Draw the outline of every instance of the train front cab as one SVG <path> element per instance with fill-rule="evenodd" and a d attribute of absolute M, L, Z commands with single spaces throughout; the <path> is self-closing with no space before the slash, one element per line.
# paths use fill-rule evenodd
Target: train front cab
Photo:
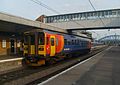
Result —
<path fill-rule="evenodd" d="M 58 46 L 56 46 L 56 36 L 54 34 L 50 34 L 42 32 L 37 32 L 35 33 L 29 33 L 25 34 L 24 45 L 24 54 L 26 63 L 31 66 L 37 66 L 44 65 L 47 59 L 51 59 L 49 58 L 55 56 L 56 52 L 60 49 L 57 49 Z"/>
<path fill-rule="evenodd" d="M 25 64 L 32 66 L 44 65 L 45 63 L 45 58 L 44 60 L 45 52 L 46 54 L 44 47 L 45 49 L 45 37 L 44 39 L 45 36 L 43 32 L 38 33 L 40 32 L 28 32 L 30 33 L 26 33 L 24 39 L 24 60 Z"/>

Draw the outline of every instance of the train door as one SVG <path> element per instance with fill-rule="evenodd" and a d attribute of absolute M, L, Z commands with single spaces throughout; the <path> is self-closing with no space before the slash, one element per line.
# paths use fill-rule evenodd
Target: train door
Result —
<path fill-rule="evenodd" d="M 29 36 L 30 40 L 30 51 L 29 51 L 31 55 L 35 55 L 35 34 L 32 34 Z"/>
<path fill-rule="evenodd" d="M 46 56 L 45 43 L 45 33 L 43 32 L 39 32 L 38 37 L 38 55 Z"/>
<path fill-rule="evenodd" d="M 33 33 L 28 33 L 30 34 L 26 34 L 24 38 L 24 55 L 35 55 L 35 34 Z"/>
<path fill-rule="evenodd" d="M 49 56 L 50 56 L 50 35 L 46 33 L 46 55 Z"/>
<path fill-rule="evenodd" d="M 50 56 L 54 56 L 56 51 L 55 42 L 55 36 L 50 36 Z"/>
<path fill-rule="evenodd" d="M 24 36 L 24 55 L 28 54 L 29 48 L 28 49 L 29 45 L 29 38 L 26 34 L 26 36 Z"/>

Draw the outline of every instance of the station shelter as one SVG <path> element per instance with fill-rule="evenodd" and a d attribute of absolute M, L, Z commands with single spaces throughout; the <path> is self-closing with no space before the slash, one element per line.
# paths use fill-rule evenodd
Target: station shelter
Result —
<path fill-rule="evenodd" d="M 22 55 L 23 45 L 24 36 L 24 32 L 32 29 L 34 27 L 32 27 L 25 25 L 20 24 L 11 22 L 7 22 L 3 21 L 0 20 L 0 56 L 4 56 L 7 55 L 14 56 L 12 55 L 17 56 L 21 56 Z"/>

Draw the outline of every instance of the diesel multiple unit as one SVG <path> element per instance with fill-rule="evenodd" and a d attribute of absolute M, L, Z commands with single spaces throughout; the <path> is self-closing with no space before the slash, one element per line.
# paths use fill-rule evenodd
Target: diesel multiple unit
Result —
<path fill-rule="evenodd" d="M 29 32 L 25 33 L 24 42 L 24 62 L 28 65 L 36 66 L 45 65 L 47 63 L 52 63 L 58 60 L 60 60 L 68 57 L 75 56 L 80 55 L 78 54 L 89 52 L 91 48 L 91 40 L 89 38 L 82 36 L 80 36 L 72 34 L 67 34 L 54 32 L 46 31 L 36 31 L 32 32 Z"/>

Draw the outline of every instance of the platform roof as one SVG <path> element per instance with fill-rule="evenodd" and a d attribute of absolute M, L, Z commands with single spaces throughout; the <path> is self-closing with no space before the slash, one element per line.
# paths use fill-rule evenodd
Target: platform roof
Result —
<path fill-rule="evenodd" d="M 21 17 L 15 16 L 9 14 L 3 13 L 0 12 L 0 31 L 3 32 L 22 32 L 33 29 L 42 29 L 55 31 L 64 32 L 66 33 L 67 31 L 64 29 L 52 26 L 48 25 L 44 23 L 38 22 L 40 21 L 35 21 L 27 19 Z"/>

